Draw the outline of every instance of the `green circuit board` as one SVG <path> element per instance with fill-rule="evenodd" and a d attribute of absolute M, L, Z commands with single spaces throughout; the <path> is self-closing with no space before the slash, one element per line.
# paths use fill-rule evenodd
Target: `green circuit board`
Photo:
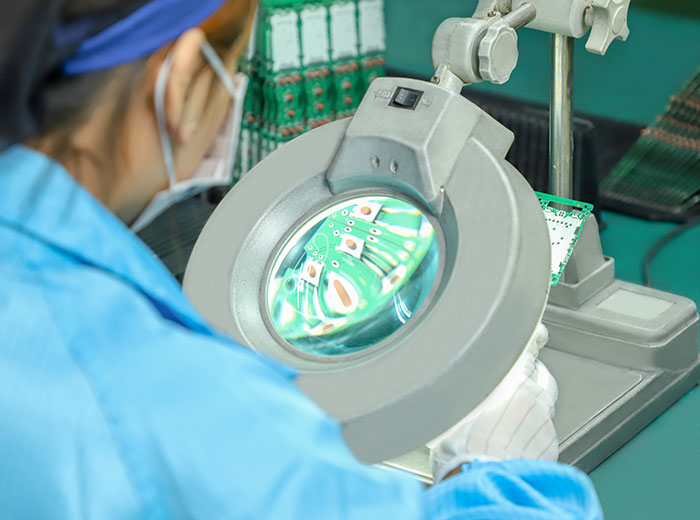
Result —
<path fill-rule="evenodd" d="M 404 325 L 415 313 L 425 300 L 437 275 L 438 247 L 434 228 L 421 211 L 405 201 L 389 197 L 360 197 L 335 205 L 312 218 L 293 235 L 277 258 L 268 283 L 268 307 L 274 326 L 283 339 L 304 352 L 319 355 L 342 355 L 367 348 L 386 338 Z"/>
<path fill-rule="evenodd" d="M 552 274 L 551 286 L 557 285 L 561 277 L 580 236 L 583 225 L 590 216 L 593 209 L 593 204 L 577 201 L 543 193 L 536 192 L 546 219 L 551 241 L 551 270 Z"/>

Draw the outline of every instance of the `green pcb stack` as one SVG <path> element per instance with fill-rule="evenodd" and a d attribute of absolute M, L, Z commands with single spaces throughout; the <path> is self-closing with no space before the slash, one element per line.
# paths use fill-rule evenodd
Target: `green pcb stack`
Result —
<path fill-rule="evenodd" d="M 604 204 L 609 208 L 631 213 L 646 218 L 684 222 L 697 218 L 700 213 L 700 69 L 693 78 L 687 82 L 681 92 L 671 98 L 665 113 L 659 116 L 654 124 L 644 129 L 638 140 L 601 184 L 601 197 Z"/>
<path fill-rule="evenodd" d="M 262 0 L 247 54 L 240 67 L 249 77 L 234 177 L 234 183 L 272 151 L 303 133 L 335 120 L 353 115 L 371 81 L 384 73 L 385 32 L 384 21 L 384 0 Z"/>

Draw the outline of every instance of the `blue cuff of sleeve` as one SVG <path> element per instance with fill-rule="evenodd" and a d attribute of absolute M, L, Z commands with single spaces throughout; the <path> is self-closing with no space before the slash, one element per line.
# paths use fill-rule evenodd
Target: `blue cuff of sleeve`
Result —
<path fill-rule="evenodd" d="M 602 513 L 596 493 L 588 477 L 577 469 L 561 464 L 543 461 L 522 459 L 499 462 L 482 462 L 477 460 L 462 467 L 462 473 L 436 485 L 427 492 L 427 496 L 430 518 L 449 519 L 503 519 L 522 518 L 541 519 L 602 519 Z"/>

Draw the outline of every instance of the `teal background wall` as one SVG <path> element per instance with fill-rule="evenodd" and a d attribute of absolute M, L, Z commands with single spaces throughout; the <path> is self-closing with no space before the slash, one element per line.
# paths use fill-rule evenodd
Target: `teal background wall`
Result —
<path fill-rule="evenodd" d="M 630 36 L 626 42 L 614 41 L 606 55 L 601 57 L 584 51 L 585 38 L 576 41 L 575 58 L 574 105 L 576 110 L 598 115 L 645 124 L 653 122 L 655 116 L 663 111 L 670 95 L 678 91 L 700 66 L 700 20 L 693 17 L 699 3 L 695 2 L 687 17 L 683 18 L 654 11 L 633 8 L 629 16 Z M 432 75 L 430 48 L 434 31 L 443 20 L 450 17 L 464 17 L 473 14 L 477 0 L 385 0 L 387 8 L 387 62 L 389 67 L 424 77 Z M 519 33 L 520 63 L 506 85 L 479 84 L 468 87 L 544 103 L 549 101 L 550 34 L 524 28 Z"/>

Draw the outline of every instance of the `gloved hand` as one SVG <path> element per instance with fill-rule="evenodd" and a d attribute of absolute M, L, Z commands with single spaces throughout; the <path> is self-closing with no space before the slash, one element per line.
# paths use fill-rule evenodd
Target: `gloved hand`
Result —
<path fill-rule="evenodd" d="M 558 442 L 552 420 L 558 392 L 556 381 L 544 365 L 537 358 L 539 351 L 548 341 L 548 330 L 541 323 L 523 353 L 511 370 L 489 396 L 472 412 L 458 424 L 430 443 L 432 471 L 435 483 L 442 480 L 448 473 L 473 460 L 501 460 L 523 458 L 557 461 L 558 456 Z"/>

